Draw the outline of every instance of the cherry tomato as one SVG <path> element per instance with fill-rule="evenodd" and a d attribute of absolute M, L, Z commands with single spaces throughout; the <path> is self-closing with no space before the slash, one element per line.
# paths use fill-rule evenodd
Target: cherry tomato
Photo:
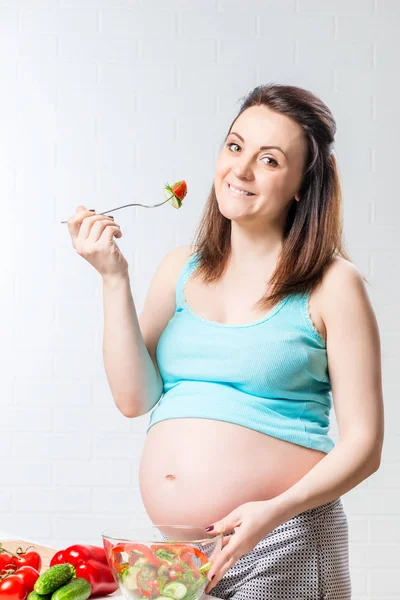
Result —
<path fill-rule="evenodd" d="M 39 572 L 32 567 L 28 566 L 23 566 L 17 570 L 14 576 L 21 580 L 28 592 L 28 594 L 33 591 L 34 585 L 36 581 L 39 577 Z"/>
<path fill-rule="evenodd" d="M 11 561 L 13 557 L 7 552 L 5 551 L 0 553 L 0 571 L 13 563 Z"/>
<path fill-rule="evenodd" d="M 10 575 L 0 582 L 0 598 L 4 598 L 6 600 L 26 600 L 28 593 L 22 581 L 15 575 Z"/>
<path fill-rule="evenodd" d="M 17 552 L 17 556 L 12 556 L 12 564 L 15 564 L 18 568 L 24 566 L 30 566 L 40 572 L 42 564 L 42 561 L 39 553 L 35 551 L 31 551 L 19 553 Z"/>

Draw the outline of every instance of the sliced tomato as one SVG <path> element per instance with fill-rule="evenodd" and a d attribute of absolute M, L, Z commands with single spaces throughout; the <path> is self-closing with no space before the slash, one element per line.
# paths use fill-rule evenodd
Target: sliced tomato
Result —
<path fill-rule="evenodd" d="M 187 193 L 187 186 L 185 181 L 183 180 L 182 180 L 175 183 L 171 186 L 173 192 L 177 198 L 181 201 L 183 200 Z"/>
<path fill-rule="evenodd" d="M 160 596 L 161 592 L 161 587 L 159 581 L 156 579 L 154 579 L 152 583 L 152 589 L 151 591 L 153 596 Z"/>
<path fill-rule="evenodd" d="M 154 586 L 154 581 L 158 582 L 156 578 L 157 577 L 157 573 L 156 569 L 152 568 L 145 567 L 137 573 L 137 584 L 139 592 L 146 597 L 152 597 Z"/>

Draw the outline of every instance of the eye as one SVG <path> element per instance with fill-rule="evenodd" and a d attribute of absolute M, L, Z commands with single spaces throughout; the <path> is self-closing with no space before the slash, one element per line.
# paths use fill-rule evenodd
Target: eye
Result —
<path fill-rule="evenodd" d="M 229 142 L 231 143 L 227 143 L 226 146 L 231 152 L 233 152 L 230 147 L 233 145 L 238 147 L 239 149 L 240 147 L 237 143 L 233 142 Z M 262 158 L 267 158 L 272 161 L 275 165 L 275 169 L 278 165 L 279 166 L 276 160 L 268 156 L 266 156 Z M 270 162 L 269 164 L 271 164 Z"/>

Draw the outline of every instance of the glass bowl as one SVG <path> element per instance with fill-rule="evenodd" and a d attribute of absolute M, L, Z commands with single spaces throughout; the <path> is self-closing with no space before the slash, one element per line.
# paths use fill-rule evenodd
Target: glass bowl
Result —
<path fill-rule="evenodd" d="M 151 598 L 155 600 L 199 600 L 208 584 L 207 573 L 212 564 L 213 557 L 222 550 L 222 542 L 223 534 L 209 534 L 200 527 L 181 525 L 145 525 L 143 526 L 134 526 L 126 530 L 108 529 L 101 533 L 108 563 L 124 597 L 130 600 L 136 599 L 145 600 Z"/>

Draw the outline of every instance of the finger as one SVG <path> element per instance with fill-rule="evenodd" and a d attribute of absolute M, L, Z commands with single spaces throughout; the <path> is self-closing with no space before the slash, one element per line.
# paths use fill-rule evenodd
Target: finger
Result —
<path fill-rule="evenodd" d="M 100 220 L 102 221 L 95 222 L 91 228 L 87 239 L 92 243 L 96 243 L 98 242 L 102 244 L 107 245 L 111 242 L 112 238 L 120 231 L 120 226 L 112 221 L 108 221 Z"/>
<path fill-rule="evenodd" d="M 224 548 L 216 558 L 207 574 L 208 579 L 211 581 L 212 576 L 216 574 L 217 578 L 219 573 L 225 566 L 236 554 L 234 545 L 232 543 Z"/>
<path fill-rule="evenodd" d="M 107 246 L 111 243 L 113 243 L 118 247 L 113 237 L 119 238 L 122 237 L 122 233 L 118 225 L 107 225 L 102 232 L 98 241 L 100 243 L 105 246 Z"/>
<path fill-rule="evenodd" d="M 219 582 L 225 575 L 230 568 L 234 565 L 237 560 L 235 557 L 231 557 L 225 564 L 224 566 L 215 573 L 215 577 L 214 578 L 205 589 L 205 593 L 208 594 Z"/>
<path fill-rule="evenodd" d="M 212 563 L 214 561 L 216 557 L 222 550 L 222 549 L 221 550 L 218 544 L 215 549 L 213 551 L 209 559 Z M 222 546 L 223 549 L 230 541 L 231 537 L 231 536 L 223 536 L 221 540 Z"/>
<path fill-rule="evenodd" d="M 90 215 L 83 216 L 78 235 L 79 240 L 83 241 L 89 238 L 93 242 L 97 241 L 100 237 L 104 229 L 108 224 L 115 225 L 114 220 L 109 217 L 102 215 L 93 215 L 93 213 L 88 214 Z"/>
<path fill-rule="evenodd" d="M 81 205 L 77 207 L 76 212 L 68 219 L 67 224 L 69 232 L 74 243 L 79 234 L 82 223 L 84 219 L 94 215 L 94 213 L 86 209 Z"/>

